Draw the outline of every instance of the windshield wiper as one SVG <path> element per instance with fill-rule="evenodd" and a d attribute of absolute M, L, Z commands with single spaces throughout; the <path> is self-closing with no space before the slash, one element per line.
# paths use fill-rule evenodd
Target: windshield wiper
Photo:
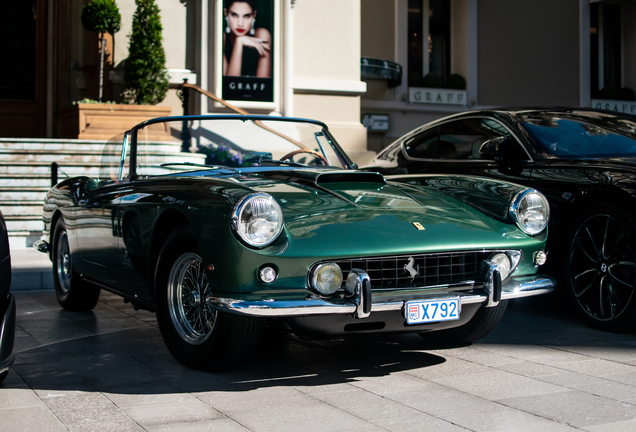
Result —
<path fill-rule="evenodd" d="M 198 167 L 210 169 L 225 169 L 236 173 L 237 172 L 234 168 L 228 167 L 216 166 L 204 164 L 195 163 L 191 162 L 168 162 L 160 165 L 160 167 L 175 166 L 181 166 Z"/>

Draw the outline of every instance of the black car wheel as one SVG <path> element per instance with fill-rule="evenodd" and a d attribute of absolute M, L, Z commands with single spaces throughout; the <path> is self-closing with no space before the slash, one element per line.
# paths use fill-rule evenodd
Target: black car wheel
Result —
<path fill-rule="evenodd" d="M 500 301 L 497 306 L 487 308 L 481 307 L 469 322 L 461 326 L 449 329 L 419 333 L 422 337 L 432 342 L 451 345 L 472 343 L 484 337 L 494 330 L 501 320 L 507 307 L 508 301 Z"/>
<path fill-rule="evenodd" d="M 0 374 L 0 382 L 4 381 L 4 380 L 8 375 L 9 371 L 7 370 L 1 373 Z"/>
<path fill-rule="evenodd" d="M 52 260 L 54 276 L 54 284 L 57 297 L 59 303 L 64 309 L 76 311 L 85 311 L 93 309 L 96 305 L 98 301 L 100 293 L 100 289 L 84 281 L 78 273 L 74 271 L 68 237 L 67 231 L 63 222 L 61 220 L 56 226 L 54 233 L 54 240 L 52 254 Z"/>
<path fill-rule="evenodd" d="M 187 366 L 193 367 L 221 369 L 237 363 L 246 358 L 257 347 L 262 331 L 262 320 L 257 318 L 224 313 L 214 309 L 208 300 L 213 296 L 212 286 L 208 278 L 204 264 L 198 252 L 193 233 L 188 227 L 181 227 L 174 231 L 164 244 L 158 261 L 156 287 L 157 317 L 162 336 L 169 350 L 178 361 Z"/>
<path fill-rule="evenodd" d="M 588 323 L 597 328 L 609 331 L 619 331 L 632 329 L 636 320 L 636 299 L 634 294 L 636 287 L 636 229 L 628 216 L 616 206 L 604 204 L 593 206 L 583 213 L 574 225 L 568 238 L 568 253 L 565 261 L 565 276 L 571 297 L 576 308 Z"/>

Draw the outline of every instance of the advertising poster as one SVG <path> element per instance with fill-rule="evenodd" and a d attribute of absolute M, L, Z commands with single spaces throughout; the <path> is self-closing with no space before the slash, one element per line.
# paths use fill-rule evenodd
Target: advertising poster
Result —
<path fill-rule="evenodd" d="M 273 40 L 274 30 L 274 0 L 222 0 L 223 6 L 221 17 L 222 39 L 222 98 L 226 100 L 257 102 L 274 102 L 274 86 L 273 67 L 275 55 L 274 50 L 275 45 Z"/>

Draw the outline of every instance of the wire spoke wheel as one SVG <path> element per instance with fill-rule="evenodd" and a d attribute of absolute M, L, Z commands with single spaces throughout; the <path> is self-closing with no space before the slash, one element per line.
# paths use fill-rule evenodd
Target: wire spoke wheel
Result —
<path fill-rule="evenodd" d="M 58 281 L 60 291 L 65 294 L 69 292 L 71 286 L 72 272 L 72 268 L 70 250 L 66 231 L 62 231 L 59 236 L 57 244 L 57 252 L 55 257 L 57 266 L 56 267 L 56 277 Z"/>
<path fill-rule="evenodd" d="M 201 259 L 197 254 L 189 252 L 179 256 L 174 263 L 170 272 L 167 283 L 168 293 L 168 309 L 175 329 L 183 340 L 192 345 L 198 345 L 204 343 L 213 332 L 217 319 L 218 312 L 211 307 L 207 300 L 211 295 L 211 289 Z"/>
<path fill-rule="evenodd" d="M 636 287 L 636 252 L 630 231 L 613 214 L 597 214 L 589 217 L 577 228 L 572 240 L 569 257 L 569 275 L 572 292 L 580 309 L 591 319 L 597 322 L 611 322 L 620 318 L 631 308 Z"/>

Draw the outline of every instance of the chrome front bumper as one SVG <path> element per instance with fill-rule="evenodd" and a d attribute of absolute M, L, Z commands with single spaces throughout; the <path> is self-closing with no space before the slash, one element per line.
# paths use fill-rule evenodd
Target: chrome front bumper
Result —
<path fill-rule="evenodd" d="M 395 292 L 392 297 L 378 297 L 370 302 L 363 292 L 355 294 L 349 298 L 319 298 L 315 296 L 309 296 L 303 300 L 291 301 L 274 300 L 250 301 L 214 297 L 208 298 L 208 302 L 217 309 L 245 315 L 265 317 L 281 317 L 323 314 L 351 314 L 358 318 L 365 318 L 371 312 L 402 310 L 407 301 L 451 298 L 459 296 L 462 305 L 469 304 L 482 303 L 485 307 L 496 306 L 499 300 L 505 300 L 532 296 L 550 293 L 556 286 L 556 282 L 552 277 L 541 275 L 515 278 L 500 286 L 500 292 L 494 294 L 486 282 L 481 293 L 469 293 L 455 292 L 428 294 L 424 292 L 400 296 L 399 292 Z"/>

